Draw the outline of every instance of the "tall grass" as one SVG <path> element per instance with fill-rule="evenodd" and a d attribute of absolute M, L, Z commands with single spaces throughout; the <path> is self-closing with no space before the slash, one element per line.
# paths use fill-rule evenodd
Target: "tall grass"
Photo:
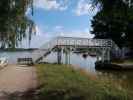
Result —
<path fill-rule="evenodd" d="M 75 69 L 72 67 L 71 66 L 69 67 L 65 65 L 50 64 L 46 64 L 44 65 L 37 65 L 37 71 L 40 84 L 41 87 L 40 90 L 39 100 L 132 100 L 132 93 L 129 92 L 122 88 L 120 88 L 105 80 L 106 81 L 102 80 L 102 81 L 90 75 L 83 70 L 81 69 Z"/>

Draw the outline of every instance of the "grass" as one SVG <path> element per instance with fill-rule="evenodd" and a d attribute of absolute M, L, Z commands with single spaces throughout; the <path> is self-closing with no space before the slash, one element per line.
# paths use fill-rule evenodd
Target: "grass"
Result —
<path fill-rule="evenodd" d="M 72 67 L 64 65 L 50 64 L 46 64 L 42 65 L 37 65 L 37 70 L 40 86 L 39 99 L 37 100 L 132 100 L 132 93 L 130 93 L 124 89 L 114 85 L 106 80 L 102 81 L 90 75 L 83 70 L 77 69 L 75 69 Z"/>
<path fill-rule="evenodd" d="M 126 62 L 124 63 L 133 63 L 133 59 L 128 59 L 124 61 Z"/>
<path fill-rule="evenodd" d="M 132 64 L 133 63 L 133 59 L 115 59 L 111 62 L 113 63 L 120 64 L 126 64 L 124 63 L 130 64 L 128 63 Z"/>

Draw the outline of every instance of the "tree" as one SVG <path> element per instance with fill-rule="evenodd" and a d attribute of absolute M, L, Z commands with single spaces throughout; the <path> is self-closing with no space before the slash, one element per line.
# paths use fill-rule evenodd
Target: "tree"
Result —
<path fill-rule="evenodd" d="M 108 38 L 113 40 L 117 43 L 119 47 L 128 46 L 133 47 L 133 4 L 133 0 L 92 0 L 94 5 L 100 9 L 98 13 L 93 17 L 92 24 L 93 29 L 91 33 L 95 35 L 95 38 Z"/>
<path fill-rule="evenodd" d="M 29 19 L 28 18 L 25 13 L 26 13 L 27 9 L 30 8 L 32 9 L 33 0 L 1 0 L 0 3 L 0 47 L 3 48 L 8 47 L 15 48 L 22 40 L 24 38 L 28 36 L 30 41 L 32 35 L 34 31 L 34 23 Z"/>

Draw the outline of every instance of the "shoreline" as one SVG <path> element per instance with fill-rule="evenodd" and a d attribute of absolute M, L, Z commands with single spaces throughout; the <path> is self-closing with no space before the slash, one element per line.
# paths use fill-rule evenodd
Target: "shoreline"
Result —
<path fill-rule="evenodd" d="M 101 61 L 95 63 L 95 68 L 99 70 L 105 69 L 110 70 L 133 70 L 133 63 L 128 62 L 120 63 L 114 63 L 110 62 L 112 63 L 104 62 L 99 62 Z"/>

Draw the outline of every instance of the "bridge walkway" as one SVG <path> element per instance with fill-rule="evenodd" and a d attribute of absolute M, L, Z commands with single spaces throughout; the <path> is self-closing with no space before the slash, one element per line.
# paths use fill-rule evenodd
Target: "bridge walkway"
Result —
<path fill-rule="evenodd" d="M 61 55 L 62 55 L 61 53 L 65 52 L 66 56 L 68 56 L 69 52 L 74 51 L 78 49 L 87 49 L 92 48 L 90 49 L 95 49 L 97 54 L 97 59 L 98 61 L 101 56 L 102 60 L 103 61 L 108 60 L 109 62 L 110 58 L 110 54 L 111 50 L 115 49 L 117 46 L 112 40 L 108 39 L 94 39 L 82 38 L 66 37 L 57 37 L 52 40 L 46 43 L 39 48 L 39 49 L 32 52 L 31 57 L 35 63 L 37 63 L 43 59 L 45 57 L 50 54 L 53 50 L 58 52 L 57 55 L 57 59 L 58 63 L 61 63 Z M 100 53 L 97 52 L 101 51 L 100 52 Z M 67 59 L 69 58 L 67 57 L 66 57 Z"/>

